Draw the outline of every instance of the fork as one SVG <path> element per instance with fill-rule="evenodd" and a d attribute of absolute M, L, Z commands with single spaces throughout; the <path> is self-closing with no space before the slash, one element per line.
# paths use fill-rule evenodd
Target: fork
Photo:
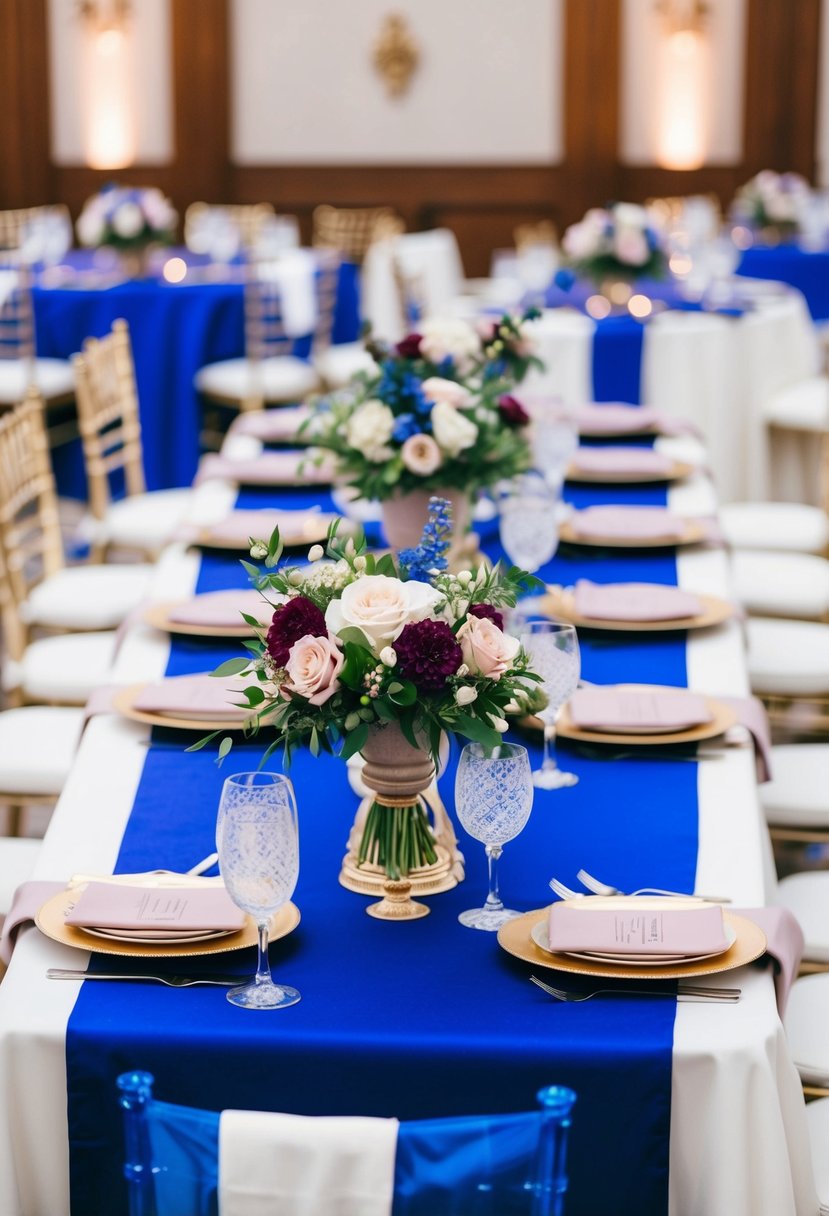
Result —
<path fill-rule="evenodd" d="M 109 980 L 150 981 L 176 988 L 182 988 L 190 986 L 209 985 L 228 987 L 245 984 L 245 976 L 224 973 L 182 974 L 169 974 L 157 972 L 127 973 L 100 973 L 69 969 L 49 968 L 46 973 L 49 979 Z"/>
<path fill-rule="evenodd" d="M 599 988 L 581 991 L 555 988 L 531 974 L 530 981 L 557 1000 L 566 1003 L 581 1003 L 599 995 L 629 996 L 652 996 L 656 995 L 675 996 L 678 1001 L 735 1003 L 740 999 L 741 989 L 735 988 L 722 988 L 687 985 L 677 989 L 656 987 L 639 989 L 631 988 Z"/>
<path fill-rule="evenodd" d="M 638 889 L 628 893 L 608 884 L 602 883 L 583 869 L 577 871 L 577 879 L 594 894 L 602 896 L 615 896 L 628 894 L 632 896 L 647 895 L 653 895 L 688 898 L 694 898 L 716 903 L 731 903 L 730 898 L 704 896 L 691 893 L 648 887 Z M 563 884 L 557 883 L 560 888 Z"/>

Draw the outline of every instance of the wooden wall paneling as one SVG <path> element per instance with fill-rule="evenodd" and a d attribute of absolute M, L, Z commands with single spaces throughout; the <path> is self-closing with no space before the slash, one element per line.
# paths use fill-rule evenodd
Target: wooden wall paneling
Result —
<path fill-rule="evenodd" d="M 564 85 L 566 198 L 563 219 L 568 224 L 580 218 L 588 207 L 601 204 L 619 197 L 617 172 L 620 50 L 620 0 L 567 0 L 565 11 L 565 40 L 566 44 Z"/>
<path fill-rule="evenodd" d="M 0 78 L 3 82 L 3 104 L 0 108 L 0 207 L 9 208 L 41 204 L 59 200 L 54 191 L 50 168 L 49 127 L 48 50 L 45 0 L 0 0 Z"/>
<path fill-rule="evenodd" d="M 748 12 L 744 160 L 745 176 L 749 177 L 763 168 L 798 171 L 813 180 L 815 169 L 817 104 L 820 36 L 820 0 L 749 0 Z"/>
<path fill-rule="evenodd" d="M 230 89 L 228 0 L 171 0 L 172 20 L 175 128 L 175 200 L 181 208 L 191 201 L 229 202 L 229 121 Z"/>

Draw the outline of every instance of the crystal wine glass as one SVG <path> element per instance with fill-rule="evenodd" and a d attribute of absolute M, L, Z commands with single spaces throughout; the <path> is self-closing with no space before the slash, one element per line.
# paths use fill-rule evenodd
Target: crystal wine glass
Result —
<path fill-rule="evenodd" d="M 283 774 L 264 772 L 246 772 L 229 777 L 224 783 L 219 807 L 216 836 L 220 870 L 230 897 L 236 905 L 255 919 L 258 927 L 258 967 L 253 980 L 226 993 L 231 1003 L 250 1009 L 271 1009 L 289 1006 L 301 1000 L 297 989 L 273 984 L 268 957 L 269 919 L 291 898 L 297 881 L 299 864 L 297 813 L 293 785 Z"/>
<path fill-rule="evenodd" d="M 580 652 L 575 626 L 545 620 L 527 622 L 523 629 L 520 640 L 530 660 L 530 666 L 541 678 L 541 687 L 548 699 L 548 705 L 537 714 L 544 724 L 544 751 L 542 767 L 532 773 L 534 784 L 543 789 L 555 789 L 575 785 L 579 779 L 575 774 L 561 771 L 557 766 L 554 756 L 555 724 L 561 708 L 576 690 L 580 675 Z"/>
<path fill-rule="evenodd" d="M 501 542 L 510 560 L 525 571 L 534 572 L 551 560 L 558 548 L 557 495 L 539 473 L 528 473 L 516 478 L 507 485 L 499 500 Z"/>
<path fill-rule="evenodd" d="M 462 925 L 492 932 L 521 913 L 506 909 L 498 892 L 497 863 L 505 843 L 519 834 L 528 820 L 533 802 L 532 780 L 527 750 L 522 746 L 504 742 L 492 750 L 475 741 L 463 747 L 456 776 L 455 795 L 456 809 L 460 822 L 469 835 L 484 843 L 488 861 L 489 879 L 489 892 L 484 906 L 464 912 L 458 917 Z"/>

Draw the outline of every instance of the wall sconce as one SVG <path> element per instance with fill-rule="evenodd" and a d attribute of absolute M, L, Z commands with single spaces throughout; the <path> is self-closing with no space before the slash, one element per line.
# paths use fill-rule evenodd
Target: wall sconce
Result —
<path fill-rule="evenodd" d="M 696 169 L 704 163 L 707 150 L 710 51 L 707 29 L 708 5 L 702 0 L 656 0 L 656 9 L 661 19 L 661 27 L 657 62 L 656 151 L 657 163 L 662 167 L 679 170 Z"/>
<path fill-rule="evenodd" d="M 135 158 L 136 134 L 130 0 L 79 0 L 77 12 L 83 26 L 83 134 L 86 164 L 92 168 L 103 170 L 120 169 L 132 164 Z"/>

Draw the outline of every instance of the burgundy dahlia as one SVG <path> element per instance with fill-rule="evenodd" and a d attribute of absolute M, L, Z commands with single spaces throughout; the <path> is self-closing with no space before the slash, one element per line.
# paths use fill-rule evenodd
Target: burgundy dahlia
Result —
<path fill-rule="evenodd" d="M 282 669 L 287 663 L 291 649 L 295 642 L 306 636 L 323 637 L 328 635 L 324 615 L 316 605 L 305 596 L 297 596 L 276 609 L 267 634 L 266 643 L 267 651 L 276 666 Z"/>
<path fill-rule="evenodd" d="M 395 350 L 398 356 L 404 358 L 415 359 L 420 356 L 420 344 L 423 336 L 419 334 L 415 332 L 409 334 L 396 345 Z"/>
<path fill-rule="evenodd" d="M 502 613 L 493 606 L 486 603 L 478 603 L 471 605 L 468 609 L 468 615 L 476 617 L 480 619 L 487 619 L 491 621 L 502 631 L 504 630 L 504 619 Z"/>
<path fill-rule="evenodd" d="M 401 676 L 411 681 L 420 692 L 436 692 L 443 688 L 448 678 L 456 672 L 463 659 L 462 651 L 451 629 L 445 622 L 428 620 L 407 624 L 393 643 L 397 658 L 397 669 Z"/>
<path fill-rule="evenodd" d="M 530 420 L 529 414 L 517 398 L 511 395 L 505 395 L 499 398 L 498 404 L 502 419 L 507 425 L 515 427 L 527 425 Z"/>

